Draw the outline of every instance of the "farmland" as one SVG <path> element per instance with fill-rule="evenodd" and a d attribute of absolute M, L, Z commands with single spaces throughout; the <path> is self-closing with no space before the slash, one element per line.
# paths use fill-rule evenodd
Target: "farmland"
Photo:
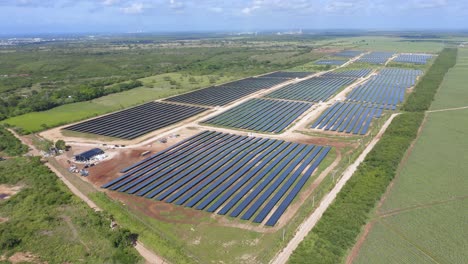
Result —
<path fill-rule="evenodd" d="M 410 57 L 389 67 L 382 64 L 399 52 L 437 52 L 439 46 L 429 41 L 423 49 L 420 43 L 409 44 L 408 49 L 367 49 L 373 38 L 358 41 L 354 38 L 316 37 L 312 36 L 243 36 L 176 42 L 133 44 L 141 49 L 141 55 L 157 52 L 164 53 L 156 65 L 149 66 L 148 71 L 135 70 L 134 74 L 119 74 L 119 82 L 106 84 L 103 89 L 121 87 L 136 83 L 142 86 L 97 97 L 91 92 L 92 100 L 66 103 L 48 110 L 9 117 L 6 122 L 19 132 L 45 131 L 21 137 L 24 141 L 48 146 L 41 153 L 59 172 L 120 224 L 138 235 L 138 241 L 171 263 L 268 263 L 288 242 L 334 188 L 342 183 L 342 177 L 348 169 L 361 161 L 361 155 L 369 155 L 337 199 L 338 205 L 333 204 L 311 234 L 292 256 L 291 261 L 298 264 L 304 259 L 338 262 L 358 234 L 373 203 L 385 188 L 423 118 L 421 111 L 398 115 L 383 136 L 390 114 L 412 107 L 420 110 L 427 102 L 420 98 L 422 84 L 441 76 L 452 50 L 447 50 L 427 64 L 418 65 L 424 58 Z M 92 148 L 101 148 L 105 154 L 86 161 L 76 161 L 76 155 Z M 2 144 L 2 148 L 19 152 L 27 151 L 14 145 Z M 65 87 L 70 88 L 85 80 L 71 78 Z M 163 61 L 169 53 L 177 57 L 170 66 Z M 133 48 L 123 45 L 120 52 L 133 54 Z M 362 52 L 372 52 L 362 61 L 355 61 Z M 93 49 L 109 48 L 96 43 Z M 457 204 L 446 212 L 462 208 Z M 44 88 L 35 83 L 38 92 Z M 13 136 L 5 132 L 5 139 Z M 374 150 L 369 151 L 380 138 Z"/>
<path fill-rule="evenodd" d="M 428 113 L 420 135 L 408 157 L 402 165 L 392 187 L 388 190 L 383 202 L 376 212 L 375 223 L 358 253 L 354 263 L 368 263 L 370 259 L 391 261 L 397 263 L 464 263 L 468 257 L 464 246 L 468 241 L 464 234 L 467 227 L 465 213 L 468 209 L 468 204 L 466 198 L 466 187 L 468 183 L 465 172 L 468 170 L 465 151 L 468 146 L 464 138 L 468 129 L 468 110 L 464 109 Z M 468 57 L 466 49 L 460 49 L 457 65 L 447 74 L 442 85 L 436 95 L 430 110 L 465 106 L 466 102 L 457 101 L 460 96 L 467 97 L 468 93 L 466 89 L 461 89 L 462 83 L 467 81 L 466 74 L 460 74 L 467 71 L 466 61 Z"/>

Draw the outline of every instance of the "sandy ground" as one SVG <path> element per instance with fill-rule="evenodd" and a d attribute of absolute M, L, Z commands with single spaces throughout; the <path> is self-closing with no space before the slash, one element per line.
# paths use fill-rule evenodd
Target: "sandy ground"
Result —
<path fill-rule="evenodd" d="M 14 264 L 19 263 L 45 263 L 38 260 L 39 258 L 35 255 L 29 252 L 17 252 L 8 258 L 8 261 Z M 1 258 L 0 256 L 0 260 L 6 260 L 6 258 L 2 256 Z"/>
<path fill-rule="evenodd" d="M 8 199 L 12 196 L 19 192 L 19 191 L 24 187 L 20 185 L 16 186 L 12 186 L 8 185 L 0 184 L 0 200 L 4 200 Z"/>

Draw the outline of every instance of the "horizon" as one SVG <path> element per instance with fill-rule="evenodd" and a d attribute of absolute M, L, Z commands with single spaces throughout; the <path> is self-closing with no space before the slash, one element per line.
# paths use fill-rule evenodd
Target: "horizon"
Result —
<path fill-rule="evenodd" d="M 1 0 L 0 35 L 94 33 L 98 34 L 153 33 L 202 32 L 217 33 L 259 31 L 290 30 L 324 31 L 329 30 L 388 31 L 428 31 L 467 30 L 468 4 L 449 0 L 374 1 L 366 0 L 322 0 L 318 1 L 302 0 L 281 1 L 277 0 L 253 0 L 231 1 L 220 3 L 210 0 L 195 1 L 161 0 L 105 0 L 95 1 L 85 0 L 79 1 L 61 0 L 57 1 L 19 0 Z"/>

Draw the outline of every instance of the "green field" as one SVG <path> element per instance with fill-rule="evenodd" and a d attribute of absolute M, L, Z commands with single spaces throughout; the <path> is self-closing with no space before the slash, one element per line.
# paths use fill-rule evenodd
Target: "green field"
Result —
<path fill-rule="evenodd" d="M 70 123 L 92 117 L 119 110 L 135 105 L 154 100 L 171 96 L 198 88 L 210 85 L 210 78 L 214 76 L 194 76 L 175 73 L 168 73 L 141 79 L 144 85 L 154 87 L 154 88 L 141 87 L 119 93 L 109 95 L 89 101 L 63 105 L 46 111 L 29 113 L 2 121 L 13 126 L 22 128 L 26 132 L 36 132 L 48 128 Z M 215 84 L 223 83 L 233 79 L 235 77 L 221 77 L 215 76 Z M 167 78 L 174 80 L 183 88 L 176 89 Z M 196 83 L 190 82 L 190 78 L 194 78 Z"/>
<path fill-rule="evenodd" d="M 398 37 L 355 37 L 348 40 L 359 42 L 359 50 L 387 51 L 402 52 L 408 53 L 415 52 L 420 52 L 435 53 L 439 52 L 443 49 L 444 45 L 443 41 L 439 39 L 432 40 L 416 41 L 410 39 L 406 39 Z"/>
<path fill-rule="evenodd" d="M 468 143 L 465 136 L 468 132 L 468 109 L 451 111 L 428 113 L 422 132 L 406 162 L 402 166 L 399 174 L 395 179 L 394 184 L 381 208 L 377 212 L 375 218 L 377 222 L 364 243 L 355 262 L 364 263 L 466 263 L 468 256 L 467 250 L 468 240 L 466 233 L 468 226 L 467 216 L 468 206 L 467 193 L 468 179 L 465 174 L 468 169 L 467 155 Z M 433 104 L 432 109 L 463 106 L 463 102 L 460 98 L 468 98 L 468 89 L 463 90 L 461 84 L 468 81 L 466 73 L 467 50 L 459 50 L 458 63 L 446 76 Z M 465 74 L 459 74 L 464 70 Z"/>

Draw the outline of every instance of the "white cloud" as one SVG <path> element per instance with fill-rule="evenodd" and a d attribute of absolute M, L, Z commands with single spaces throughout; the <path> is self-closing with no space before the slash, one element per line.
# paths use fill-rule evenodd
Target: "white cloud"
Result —
<path fill-rule="evenodd" d="M 361 6 L 362 3 L 359 1 L 332 1 L 326 5 L 324 9 L 328 12 L 351 12 L 357 9 Z"/>
<path fill-rule="evenodd" d="M 252 7 L 247 7 L 242 9 L 241 12 L 246 15 L 250 15 L 253 11 L 260 8 L 260 6 L 250 6 Z"/>
<path fill-rule="evenodd" d="M 184 3 L 174 0 L 170 0 L 169 3 L 169 5 L 171 9 L 180 10 L 185 8 L 185 7 Z"/>
<path fill-rule="evenodd" d="M 114 5 L 120 2 L 118 1 L 120 0 L 104 0 L 102 3 L 103 5 L 110 6 Z"/>
<path fill-rule="evenodd" d="M 138 14 L 143 12 L 144 10 L 144 5 L 141 3 L 132 3 L 131 5 L 126 7 L 122 7 L 121 10 L 123 13 L 130 14 Z"/>
<path fill-rule="evenodd" d="M 314 1 L 306 0 L 291 0 L 287 1 L 281 0 L 253 0 L 249 5 L 241 10 L 242 14 L 249 15 L 253 13 L 253 11 L 260 9 L 276 11 L 289 11 L 294 10 L 302 12 L 305 11 L 310 11 L 314 6 Z"/>

